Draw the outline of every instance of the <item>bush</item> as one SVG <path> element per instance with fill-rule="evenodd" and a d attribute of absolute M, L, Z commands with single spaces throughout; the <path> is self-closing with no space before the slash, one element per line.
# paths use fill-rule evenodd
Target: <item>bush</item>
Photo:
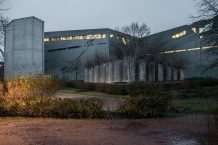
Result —
<path fill-rule="evenodd" d="M 38 97 L 18 98 L 14 99 L 10 98 L 2 97 L 0 99 L 0 116 L 12 116 L 33 117 L 44 117 L 65 118 L 91 118 L 102 117 L 102 110 L 103 102 L 100 100 L 95 98 L 84 100 L 62 99 L 53 98 L 47 97 Z"/>
<path fill-rule="evenodd" d="M 34 76 L 30 77 L 20 77 L 13 79 L 9 80 L 6 82 L 7 94 L 8 97 L 14 97 L 19 98 L 35 96 L 39 96 L 52 94 L 58 87 L 57 81 L 53 78 L 50 76 Z"/>
<path fill-rule="evenodd" d="M 142 97 L 132 98 L 126 101 L 125 102 L 121 107 L 120 110 L 120 112 L 126 116 L 132 117 L 134 118 L 151 117 L 155 117 L 162 116 L 167 109 L 169 104 L 169 100 L 167 96 L 163 95 L 161 96 L 150 96 Z"/>
<path fill-rule="evenodd" d="M 105 92 L 109 94 L 122 95 L 126 95 L 127 93 L 125 87 L 125 85 L 119 84 L 108 84 L 107 83 Z"/>
<path fill-rule="evenodd" d="M 191 89 L 189 88 L 194 89 L 192 88 L 207 87 L 218 86 L 218 79 L 208 78 L 193 78 L 185 80 L 183 84 L 183 88 L 187 89 Z"/>
<path fill-rule="evenodd" d="M 119 84 L 112 84 L 96 83 L 92 83 L 76 82 L 70 82 L 66 83 L 67 87 L 70 87 L 78 89 L 83 92 L 86 91 L 95 91 L 104 92 L 109 94 L 113 94 L 122 95 L 127 94 L 125 87 L 125 85 Z"/>

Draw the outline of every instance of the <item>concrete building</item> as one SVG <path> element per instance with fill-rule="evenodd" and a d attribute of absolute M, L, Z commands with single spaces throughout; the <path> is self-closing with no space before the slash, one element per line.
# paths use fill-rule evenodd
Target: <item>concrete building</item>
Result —
<path fill-rule="evenodd" d="M 25 18 L 13 20 L 9 25 L 6 36 L 5 63 L 5 78 L 8 78 L 22 75 L 37 74 L 50 74 L 62 80 L 85 80 L 92 79 L 91 82 L 97 81 L 95 76 L 100 76 L 98 82 L 106 81 L 112 83 L 110 79 L 113 73 L 115 73 L 117 69 L 111 72 L 110 68 L 114 67 L 109 62 L 100 67 L 105 68 L 105 72 L 104 76 L 98 75 L 94 72 L 95 68 L 93 68 L 93 71 L 89 70 L 85 70 L 86 66 L 85 62 L 90 58 L 95 56 L 96 53 L 99 53 L 106 58 L 112 55 L 112 50 L 117 48 L 116 44 L 118 39 L 126 43 L 128 36 L 112 29 L 98 29 L 78 30 L 47 32 L 44 33 L 44 22 L 34 17 L 28 17 L 30 18 Z M 217 77 L 218 69 L 203 73 L 204 69 L 212 58 L 206 56 L 205 50 L 212 48 L 202 43 L 201 37 L 202 38 L 201 34 L 206 31 L 209 23 L 201 21 L 190 25 L 186 25 L 148 36 L 142 39 L 149 45 L 154 45 L 159 44 L 162 50 L 162 53 L 173 60 L 177 58 L 183 58 L 187 61 L 184 74 L 181 72 L 182 76 L 186 78 L 197 77 Z M 153 81 L 157 78 L 162 81 L 176 79 L 176 76 L 171 68 L 157 64 L 155 67 L 159 68 L 161 75 L 157 77 L 160 74 L 149 74 L 149 77 L 145 78 L 146 72 L 139 72 L 138 77 L 139 80 Z M 120 79 L 124 81 L 132 78 L 126 76 L 125 78 L 113 78 L 113 82 L 119 82 Z M 146 65 L 140 64 L 138 69 L 143 71 Z M 87 74 L 94 77 L 87 78 Z M 126 62 L 122 62 L 127 66 Z"/>
<path fill-rule="evenodd" d="M 211 21 L 199 21 L 190 25 L 186 25 L 175 28 L 162 32 L 145 37 L 144 40 L 148 42 L 152 45 L 154 45 L 158 43 L 160 43 L 161 48 L 166 56 L 168 57 L 172 57 L 172 60 L 180 58 L 181 59 L 185 60 L 185 66 L 184 70 L 185 78 L 200 77 L 209 77 L 218 78 L 218 68 L 216 68 L 212 70 L 207 70 L 206 72 L 206 67 L 208 66 L 210 62 L 214 60 L 214 58 L 206 52 L 207 50 L 213 48 L 204 42 L 203 37 L 203 33 L 205 33 L 210 28 L 209 25 L 211 25 Z"/>
<path fill-rule="evenodd" d="M 43 74 L 44 72 L 44 44 L 43 40 L 44 36 L 44 22 L 37 18 L 33 17 L 27 17 L 29 18 L 16 19 L 10 22 L 7 28 L 6 33 L 5 48 L 4 69 L 5 79 L 9 79 L 18 76 L 28 75 Z"/>

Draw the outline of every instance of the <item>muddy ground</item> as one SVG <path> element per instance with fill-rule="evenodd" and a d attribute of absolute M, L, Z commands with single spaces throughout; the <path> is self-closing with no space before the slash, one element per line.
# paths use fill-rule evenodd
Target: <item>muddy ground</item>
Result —
<path fill-rule="evenodd" d="M 200 116 L 198 123 L 196 121 L 195 116 L 184 117 L 155 119 L 133 120 L 66 120 L 44 119 L 30 119 L 20 118 L 0 119 L 0 145 L 198 145 L 198 135 L 197 130 L 202 130 L 204 125 L 204 117 Z"/>

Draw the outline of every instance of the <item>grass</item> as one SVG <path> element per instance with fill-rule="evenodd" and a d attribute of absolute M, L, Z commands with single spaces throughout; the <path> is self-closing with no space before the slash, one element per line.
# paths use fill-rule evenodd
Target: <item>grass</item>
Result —
<path fill-rule="evenodd" d="M 89 96 L 98 97 L 109 99 L 124 99 L 129 98 L 129 95 L 113 95 L 101 92 L 94 91 L 80 92 L 80 90 L 75 88 L 65 88 L 59 91 L 67 92 L 75 94 L 85 95 Z"/>
<path fill-rule="evenodd" d="M 188 101 L 178 100 L 174 102 L 173 105 L 176 108 L 181 108 L 186 110 L 184 111 L 187 111 L 191 113 L 202 113 L 202 114 L 210 112 L 212 110 L 218 110 L 218 104 L 216 103 L 211 103 L 207 104 L 206 102 L 196 102 Z"/>

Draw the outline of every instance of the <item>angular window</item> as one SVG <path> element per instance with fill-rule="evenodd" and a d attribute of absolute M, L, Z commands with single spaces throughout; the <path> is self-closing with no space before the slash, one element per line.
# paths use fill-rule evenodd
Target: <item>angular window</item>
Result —
<path fill-rule="evenodd" d="M 183 32 L 178 33 L 170 37 L 174 39 L 179 38 L 187 34 L 187 31 L 183 31 Z"/>

